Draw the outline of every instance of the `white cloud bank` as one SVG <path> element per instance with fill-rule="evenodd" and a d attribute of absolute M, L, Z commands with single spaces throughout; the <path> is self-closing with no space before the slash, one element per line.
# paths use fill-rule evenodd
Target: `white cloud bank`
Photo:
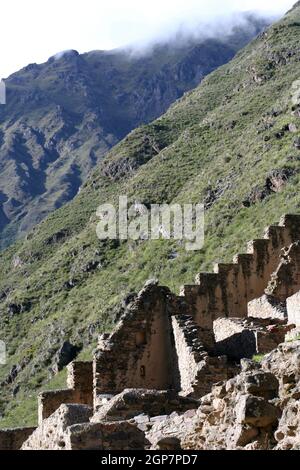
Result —
<path fill-rule="evenodd" d="M 8 2 L 1 2 L 0 11 L 1 22 L 0 35 L 0 77 L 5 77 L 27 64 L 33 62 L 43 62 L 50 56 L 61 50 L 74 49 L 83 52 L 95 49 L 109 49 L 126 45 L 130 43 L 140 43 L 144 44 L 158 38 L 168 37 L 182 25 L 190 30 L 200 22 L 211 22 L 215 16 L 230 16 L 233 12 L 254 10 L 274 15 L 285 13 L 297 0 L 110 0 L 12 0 Z"/>

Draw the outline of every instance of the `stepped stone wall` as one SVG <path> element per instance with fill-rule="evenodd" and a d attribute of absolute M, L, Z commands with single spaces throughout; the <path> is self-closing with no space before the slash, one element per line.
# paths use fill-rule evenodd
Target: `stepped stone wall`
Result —
<path fill-rule="evenodd" d="M 214 269 L 215 273 L 201 273 L 196 276 L 196 286 L 185 286 L 182 293 L 188 303 L 193 306 L 195 322 L 201 327 L 211 330 L 213 321 L 221 317 L 246 317 L 248 302 L 263 295 L 268 285 L 271 274 L 277 269 L 282 247 L 288 247 L 293 243 L 300 240 L 300 216 L 286 215 L 281 220 L 278 226 L 272 226 L 266 229 L 263 239 L 250 241 L 248 245 L 248 253 L 236 255 L 232 264 L 217 264 Z"/>
<path fill-rule="evenodd" d="M 236 255 L 232 264 L 217 264 L 213 273 L 202 273 L 197 276 L 195 285 L 184 286 L 179 296 L 149 280 L 142 291 L 130 299 L 125 309 L 120 310 L 121 320 L 112 334 L 101 335 L 92 362 L 75 362 L 68 366 L 67 389 L 45 392 L 39 395 L 39 427 L 28 437 L 29 430 L 10 430 L 0 432 L 0 448 L 10 447 L 28 449 L 115 449 L 119 450 L 145 448 L 178 448 L 179 440 L 155 443 L 147 438 L 147 430 L 154 422 L 166 419 L 156 414 L 173 415 L 175 411 L 193 422 L 197 406 L 201 404 L 201 416 L 206 413 L 205 397 L 218 387 L 222 390 L 226 381 L 225 403 L 241 407 L 239 426 L 243 429 L 233 429 L 238 434 L 229 442 L 232 446 L 251 441 L 259 427 L 250 413 L 253 402 L 263 417 L 262 429 L 271 405 L 265 402 L 264 388 L 259 399 L 253 399 L 255 385 L 252 380 L 266 381 L 269 375 L 250 371 L 236 379 L 236 390 L 233 400 L 230 385 L 240 371 L 239 359 L 276 348 L 290 330 L 297 331 L 300 307 L 300 216 L 286 215 L 277 226 L 267 228 L 263 239 L 249 242 L 247 254 Z M 210 434 L 212 422 L 209 416 L 202 439 L 212 443 L 218 434 Z M 217 394 L 208 407 L 218 414 L 224 412 Z M 244 403 L 240 403 L 239 387 L 245 387 Z M 272 426 L 278 421 L 273 404 Z M 249 434 L 246 419 L 254 422 Z M 225 430 L 220 442 L 226 442 Z M 234 419 L 234 414 L 228 410 L 230 419 Z M 226 427 L 226 416 L 221 426 Z M 220 423 L 217 418 L 216 433 Z"/>

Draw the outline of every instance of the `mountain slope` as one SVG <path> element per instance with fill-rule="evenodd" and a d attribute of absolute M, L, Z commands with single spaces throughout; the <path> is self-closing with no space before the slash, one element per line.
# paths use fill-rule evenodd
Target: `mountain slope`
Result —
<path fill-rule="evenodd" d="M 73 198 L 91 170 L 100 161 L 110 148 L 137 126 L 151 121 L 165 112 L 171 103 L 195 86 L 211 71 L 230 60 L 238 50 L 263 29 L 267 21 L 250 15 L 244 25 L 235 28 L 232 33 L 220 39 L 195 40 L 187 39 L 179 46 L 176 41 L 154 47 L 153 51 L 139 56 L 120 50 L 108 52 L 96 51 L 80 55 L 75 51 L 69 51 L 51 58 L 43 65 L 32 64 L 7 79 L 7 105 L 0 108 L 0 248 L 21 237 L 48 214 Z"/>
<path fill-rule="evenodd" d="M 238 54 L 233 60 L 204 79 L 201 85 L 178 101 L 159 119 L 132 132 L 109 153 L 89 178 L 73 201 L 52 214 L 29 234 L 24 242 L 19 242 L 1 254 L 0 305 L 1 339 L 5 340 L 8 350 L 8 364 L 0 369 L 2 384 L 2 407 L 4 415 L 1 425 L 31 424 L 32 400 L 27 398 L 51 377 L 57 354 L 64 341 L 68 340 L 82 348 L 81 357 L 87 357 L 95 344 L 99 333 L 112 327 L 120 312 L 117 306 L 131 292 L 139 290 L 147 278 L 159 278 L 160 282 L 176 290 L 184 283 L 191 283 L 195 274 L 210 267 L 212 261 L 228 261 L 247 241 L 260 235 L 265 225 L 274 223 L 284 212 L 297 212 L 299 207 L 300 115 L 299 57 L 300 21 L 300 2 L 292 11 Z M 186 252 L 182 244 L 174 241 L 114 242 L 100 242 L 96 236 L 96 210 L 100 203 L 116 202 L 121 194 L 127 194 L 130 200 L 147 203 L 204 201 L 206 206 L 206 236 L 203 251 Z M 62 372 L 54 381 L 62 383 L 64 376 Z"/>

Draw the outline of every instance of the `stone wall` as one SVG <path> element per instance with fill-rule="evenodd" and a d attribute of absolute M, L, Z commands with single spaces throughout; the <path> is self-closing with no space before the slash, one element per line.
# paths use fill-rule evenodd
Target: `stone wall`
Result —
<path fill-rule="evenodd" d="M 39 424 L 40 424 L 60 407 L 60 405 L 66 403 L 70 404 L 73 403 L 84 404 L 92 406 L 93 402 L 93 366 L 92 362 L 78 362 L 71 362 L 67 367 L 67 381 L 68 389 L 43 392 L 38 396 L 38 412 Z"/>
<path fill-rule="evenodd" d="M 251 359 L 255 354 L 265 354 L 276 348 L 280 343 L 284 342 L 286 334 L 293 328 L 293 325 L 286 325 L 284 321 L 275 319 L 251 318 L 244 319 L 234 318 L 229 318 L 225 319 L 219 319 L 214 322 L 214 330 L 216 343 L 215 348 L 215 353 L 219 355 L 223 354 L 234 360 L 239 360 L 243 358 L 247 358 Z"/>
<path fill-rule="evenodd" d="M 121 392 L 125 388 L 144 388 L 163 389 L 172 388 L 186 390 L 193 387 L 194 378 L 204 364 L 199 365 L 204 358 L 196 358 L 190 348 L 189 333 L 183 329 L 184 315 L 191 316 L 195 323 L 192 328 L 199 328 L 196 332 L 200 348 L 209 353 L 214 350 L 213 321 L 218 318 L 227 317 L 247 318 L 248 302 L 263 295 L 272 273 L 277 269 L 283 247 L 288 246 L 300 238 L 300 216 L 285 215 L 278 225 L 267 228 L 263 239 L 249 241 L 247 253 L 235 256 L 233 264 L 216 264 L 214 273 L 202 273 L 198 275 L 194 286 L 185 286 L 180 294 L 181 301 L 166 288 L 150 285 L 140 293 L 138 297 L 129 308 L 117 329 L 110 338 L 100 342 L 95 358 L 95 383 L 96 395 Z M 269 339 L 262 333 L 259 337 L 260 348 Z M 118 354 L 119 344 L 123 344 L 123 355 Z M 189 371 L 185 366 L 189 362 Z M 257 334 L 255 340 L 257 344 Z"/>
<path fill-rule="evenodd" d="M 272 226 L 267 229 L 263 239 L 249 242 L 247 253 L 236 255 L 232 264 L 217 264 L 214 269 L 215 273 L 201 273 L 196 276 L 196 285 L 184 287 L 181 294 L 192 308 L 195 320 L 199 326 L 211 330 L 213 321 L 221 317 L 246 317 L 248 302 L 263 295 L 268 285 L 271 274 L 277 269 L 281 254 L 281 249 L 300 239 L 300 216 L 286 215 L 281 220 L 278 226 Z"/>
<path fill-rule="evenodd" d="M 28 438 L 34 432 L 36 428 L 32 427 L 25 428 L 7 429 L 0 430 L 0 450 L 20 450 L 23 444 Z"/>
<path fill-rule="evenodd" d="M 145 415 L 152 417 L 170 414 L 175 411 L 179 411 L 183 412 L 187 410 L 198 408 L 198 401 L 190 398 L 179 395 L 174 391 L 169 390 L 165 391 L 138 389 L 128 389 L 119 394 L 114 397 L 97 412 L 93 415 L 92 422 L 113 421 L 120 421 L 129 420 L 140 415 Z"/>
<path fill-rule="evenodd" d="M 49 417 L 42 422 L 39 426 L 24 443 L 22 446 L 22 450 L 68 450 L 67 436 L 66 433 L 68 428 L 74 424 L 85 423 L 89 421 L 93 413 L 92 408 L 86 405 L 72 404 L 63 404 Z"/>
<path fill-rule="evenodd" d="M 289 297 L 300 291 L 300 241 L 296 242 L 282 250 L 280 262 L 277 268 L 271 276 L 271 280 L 267 286 L 266 293 L 273 296 L 280 301 L 285 301 Z"/>
<path fill-rule="evenodd" d="M 114 333 L 107 339 L 100 338 L 99 346 L 95 354 L 94 366 L 95 390 L 96 395 L 111 393 L 116 394 L 127 388 L 172 389 L 178 389 L 177 361 L 169 310 L 168 298 L 172 294 L 166 288 L 149 285 L 140 292 L 137 298 L 129 307 Z"/>
<path fill-rule="evenodd" d="M 216 344 L 215 347 L 216 355 L 226 355 L 232 359 L 237 360 L 241 358 L 251 358 L 257 353 L 256 332 L 245 324 L 244 320 L 231 318 L 227 319 L 219 319 L 214 322 L 214 331 Z"/>
<path fill-rule="evenodd" d="M 121 422 L 97 423 L 91 423 L 77 424 L 69 427 L 66 434 L 66 448 L 69 450 L 105 450 L 114 451 L 137 450 L 143 450 L 151 444 L 146 440 L 144 432 L 138 429 L 137 424 L 126 421 Z"/>
<path fill-rule="evenodd" d="M 258 318 L 263 318 L 270 319 L 275 318 L 283 320 L 287 319 L 287 315 L 286 302 L 281 302 L 273 296 L 268 295 L 264 294 L 262 297 L 253 300 L 248 303 L 248 316 L 253 318 L 257 317 Z"/>

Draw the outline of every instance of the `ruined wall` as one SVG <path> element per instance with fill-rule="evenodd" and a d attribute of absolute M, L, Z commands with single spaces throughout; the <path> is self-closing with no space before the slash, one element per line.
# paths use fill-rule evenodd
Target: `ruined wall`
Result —
<path fill-rule="evenodd" d="M 67 389 L 41 393 L 39 397 L 39 419 L 40 425 L 23 445 L 23 449 L 136 449 L 145 447 L 144 436 L 134 424 L 121 422 L 115 423 L 105 422 L 109 416 L 120 419 L 132 414 L 150 411 L 154 414 L 163 412 L 170 413 L 175 405 L 178 409 L 191 406 L 180 400 L 187 396 L 198 399 L 211 391 L 213 385 L 236 375 L 236 367 L 230 363 L 225 355 L 233 357 L 230 350 L 238 351 L 240 356 L 252 356 L 254 352 L 268 352 L 284 339 L 286 326 L 278 320 L 264 319 L 247 319 L 247 305 L 252 299 L 260 298 L 260 302 L 253 304 L 254 311 L 261 309 L 261 297 L 266 290 L 265 300 L 269 302 L 263 315 L 286 316 L 285 306 L 280 311 L 278 302 L 285 303 L 286 298 L 300 290 L 300 216 L 288 216 L 282 218 L 279 225 L 267 228 L 264 239 L 248 242 L 248 253 L 235 256 L 232 264 L 217 264 L 213 273 L 202 273 L 197 276 L 195 285 L 184 287 L 180 296 L 175 296 L 166 288 L 158 286 L 152 281 L 128 304 L 119 324 L 112 335 L 101 335 L 93 363 L 74 362 L 68 368 Z M 24 430 L 0 431 L 0 446 L 21 446 L 25 435 Z M 120 394 L 100 409 L 105 394 L 110 395 Z M 169 398 L 169 392 L 157 392 L 170 389 L 180 392 L 181 397 Z M 222 327 L 214 337 L 213 324 L 217 319 Z M 250 337 L 252 350 L 248 354 L 244 346 Z M 94 410 L 94 419 L 102 422 L 89 422 Z M 157 393 L 161 399 L 153 400 Z M 152 401 L 147 403 L 147 396 Z"/>
<path fill-rule="evenodd" d="M 282 248 L 300 239 L 300 216 L 286 215 L 281 220 L 279 226 L 272 226 L 267 229 L 263 239 L 249 242 L 247 253 L 237 255 L 231 264 L 217 264 L 214 269 L 215 273 L 200 273 L 196 278 L 196 285 L 184 287 L 181 294 L 189 305 L 193 306 L 195 320 L 199 326 L 211 331 L 213 320 L 222 317 L 246 317 L 248 302 L 263 295 L 271 275 L 277 268 L 280 258 Z"/>
<path fill-rule="evenodd" d="M 286 303 L 278 301 L 275 297 L 265 294 L 261 297 L 253 300 L 248 303 L 248 316 L 254 318 L 261 318 L 270 319 L 275 318 L 283 320 L 287 320 L 287 314 Z"/>
<path fill-rule="evenodd" d="M 188 394 L 193 393 L 196 383 L 199 371 L 199 369 L 203 366 L 208 355 L 199 338 L 198 333 L 198 327 L 194 322 L 192 317 L 181 315 L 172 317 L 172 323 L 176 350 L 178 358 L 178 366 L 180 378 L 180 390 Z"/>
<path fill-rule="evenodd" d="M 28 438 L 35 430 L 37 428 L 31 427 L 26 428 L 6 429 L 0 430 L 0 450 L 20 450 L 23 444 Z"/>
<path fill-rule="evenodd" d="M 292 244 L 288 247 L 282 250 L 280 262 L 277 268 L 271 276 L 271 280 L 267 286 L 266 293 L 273 296 L 280 301 L 285 301 L 289 297 L 297 293 L 300 289 L 300 241 Z"/>
<path fill-rule="evenodd" d="M 92 408 L 86 405 L 72 404 L 63 404 L 49 417 L 42 422 L 39 426 L 28 438 L 22 445 L 22 450 L 68 450 L 67 435 L 67 429 L 74 424 L 88 422 L 92 415 Z"/>
<path fill-rule="evenodd" d="M 168 305 L 168 296 L 171 295 L 168 289 L 151 285 L 141 291 L 136 300 L 129 306 L 128 310 L 115 331 L 109 338 L 104 340 L 100 339 L 99 345 L 95 355 L 94 366 L 95 394 L 118 393 L 127 388 L 171 389 L 177 387 L 177 371 L 176 357 Z"/>
<path fill-rule="evenodd" d="M 201 329 L 198 327 L 190 316 L 179 315 L 173 317 L 172 320 L 176 349 L 178 357 L 178 365 L 180 376 L 180 393 L 189 396 L 197 398 L 201 397 L 210 391 L 212 384 L 220 381 L 227 380 L 231 372 L 226 357 L 210 357 L 201 340 Z"/>
<path fill-rule="evenodd" d="M 93 403 L 93 366 L 92 362 L 78 362 L 80 361 L 70 363 L 67 368 L 68 375 L 67 380 L 68 389 L 43 392 L 38 396 L 38 414 L 39 424 L 40 424 L 60 407 L 60 405 L 66 403 L 70 404 L 74 403 L 92 405 Z"/>

